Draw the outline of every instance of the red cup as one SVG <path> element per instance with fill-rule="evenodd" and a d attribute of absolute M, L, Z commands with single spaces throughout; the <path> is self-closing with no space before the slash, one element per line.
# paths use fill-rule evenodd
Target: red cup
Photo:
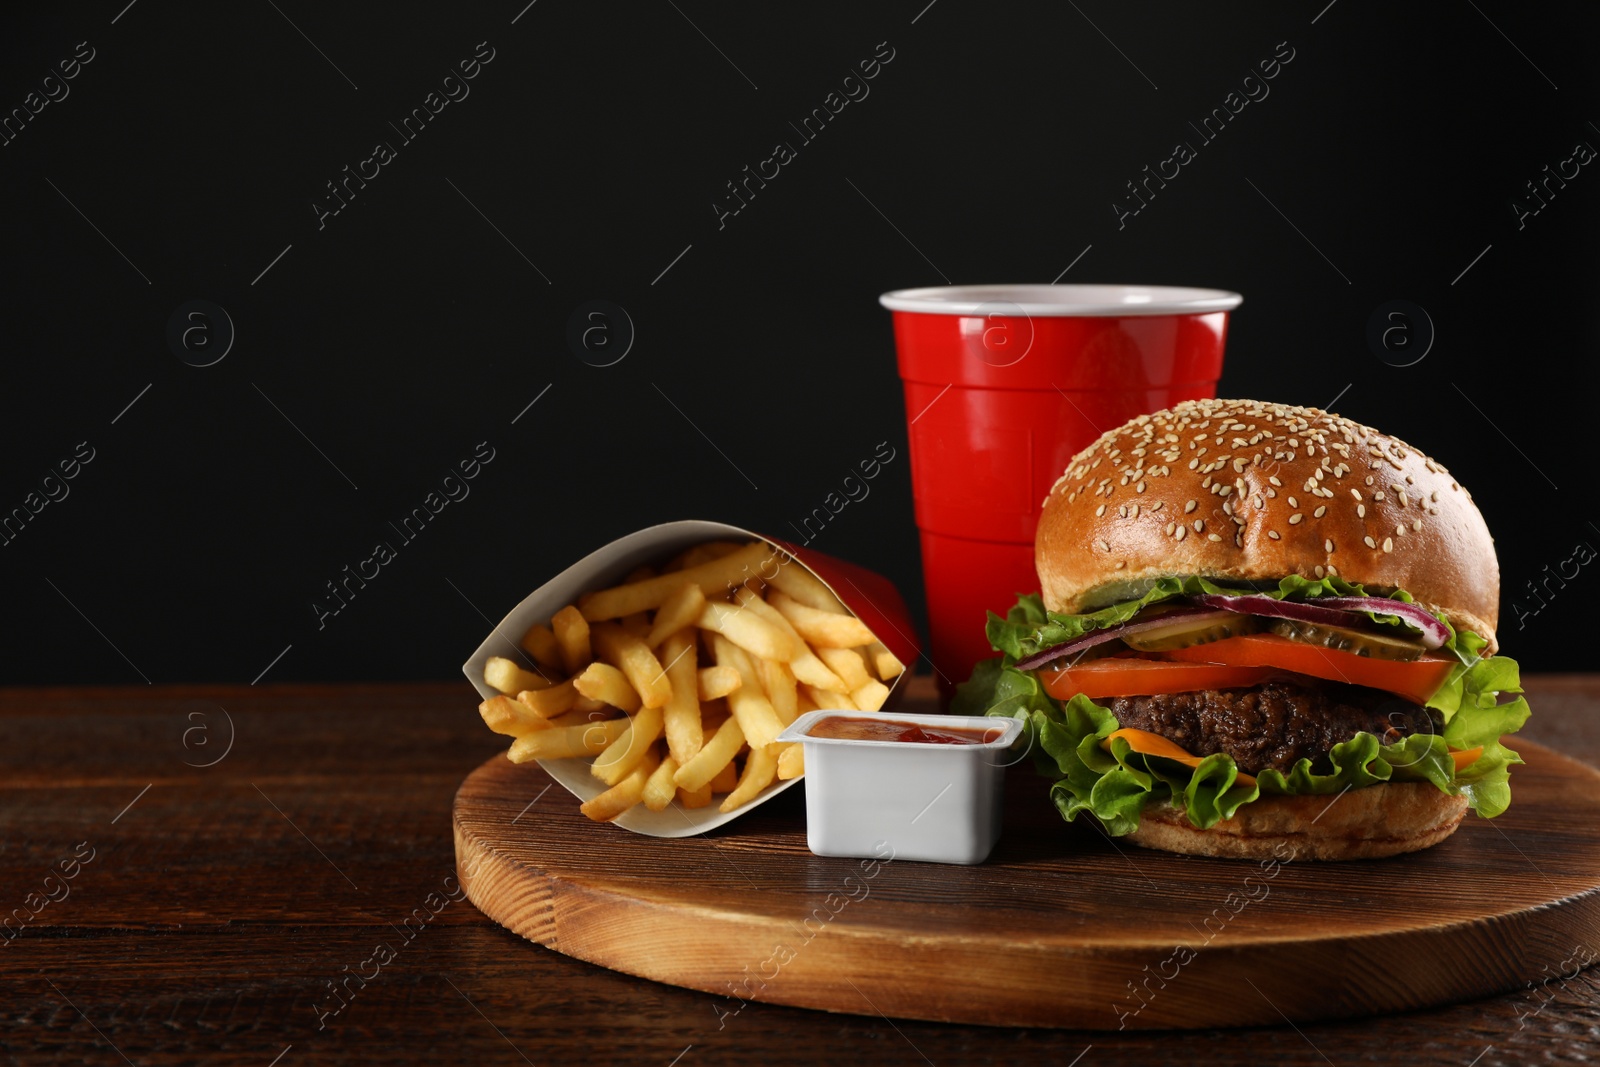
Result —
<path fill-rule="evenodd" d="M 976 662 L 993 654 L 983 631 L 988 610 L 1003 614 L 1021 593 L 1038 590 L 1032 544 L 1043 501 L 1071 458 L 1101 434 L 1137 416 L 1189 399 L 1214 397 L 1220 374 L 1229 313 L 1243 301 L 1236 292 L 1178 287 L 1099 285 L 994 285 L 937 287 L 894 291 L 879 298 L 893 313 L 899 370 L 905 392 L 916 520 L 920 533 L 930 629 L 930 658 L 947 698 Z"/>

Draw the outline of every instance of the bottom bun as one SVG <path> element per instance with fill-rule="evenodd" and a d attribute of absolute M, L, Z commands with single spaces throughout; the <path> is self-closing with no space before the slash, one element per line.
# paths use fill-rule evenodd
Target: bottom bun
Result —
<path fill-rule="evenodd" d="M 1468 807 L 1467 798 L 1445 794 L 1428 782 L 1386 783 L 1352 790 L 1334 797 L 1314 795 L 1267 795 L 1238 809 L 1234 816 L 1204 830 L 1194 827 L 1183 809 L 1165 801 L 1145 808 L 1138 828 L 1125 839 L 1143 847 L 1179 853 L 1230 858 L 1294 860 L 1339 860 L 1380 858 L 1427 848 L 1449 837 L 1460 824 Z"/>

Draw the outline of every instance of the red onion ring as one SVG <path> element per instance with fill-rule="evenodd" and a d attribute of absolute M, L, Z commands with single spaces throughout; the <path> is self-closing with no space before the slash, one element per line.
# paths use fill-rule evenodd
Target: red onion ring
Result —
<path fill-rule="evenodd" d="M 1260 594 L 1233 596 L 1202 594 L 1192 599 L 1207 606 L 1266 617 L 1283 618 L 1315 624 L 1345 626 L 1361 621 L 1352 614 L 1371 612 L 1398 616 L 1413 628 L 1421 631 L 1420 642 L 1426 650 L 1438 649 L 1448 640 L 1449 634 L 1445 626 L 1429 612 L 1415 604 L 1383 597 L 1323 597 L 1308 601 L 1287 601 Z"/>
<path fill-rule="evenodd" d="M 1396 616 L 1421 632 L 1421 642 L 1427 649 L 1435 649 L 1444 645 L 1450 636 L 1448 628 L 1429 611 L 1417 604 L 1384 597 L 1331 597 L 1318 599 L 1318 603 L 1332 608 Z"/>

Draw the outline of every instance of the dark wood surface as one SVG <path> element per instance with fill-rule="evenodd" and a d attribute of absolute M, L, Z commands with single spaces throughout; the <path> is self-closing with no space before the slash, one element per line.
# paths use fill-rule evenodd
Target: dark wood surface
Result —
<path fill-rule="evenodd" d="M 1461 1005 L 1359 1020 L 1195 1033 L 1020 1030 L 907 1022 L 750 1003 L 731 1015 L 726 1000 L 605 970 L 535 946 L 499 927 L 452 894 L 451 800 L 464 777 L 503 746 L 477 721 L 475 696 L 464 682 L 431 686 L 211 687 L 0 691 L 0 917 L 55 895 L 13 939 L 0 941 L 0 1062 L 114 1064 L 478 1063 L 804 1064 L 844 1060 L 937 1065 L 1029 1059 L 1077 1063 L 1478 1064 L 1590 1062 L 1600 1050 L 1600 968 L 1577 970 L 1600 946 L 1572 945 L 1572 965 L 1542 984 Z M 1600 678 L 1569 676 L 1530 680 L 1535 713 L 1524 735 L 1592 764 L 1600 763 Z M 1257 984 L 1271 995 L 1317 961 L 1268 960 Z M 365 970 L 337 1015 L 330 984 Z M 47 876 L 90 848 L 94 855 L 65 882 Z M 720 862 L 737 860 L 732 842 L 715 845 Z M 1539 878 L 1538 855 L 1529 853 L 1529 878 Z"/>
<path fill-rule="evenodd" d="M 810 854 L 801 803 L 785 796 L 706 836 L 665 840 L 594 825 L 545 771 L 493 756 L 466 778 L 453 805 L 457 868 L 469 901 L 512 932 L 581 960 L 710 994 L 728 1012 L 749 1000 L 922 1021 L 1118 1030 L 1263 1025 L 1390 1013 L 1505 993 L 1569 969 L 1572 945 L 1600 944 L 1600 771 L 1525 740 L 1514 806 L 1497 820 L 1467 820 L 1453 838 L 1423 852 L 1367 863 L 1251 862 L 1171 855 L 1116 843 L 1089 824 L 1064 826 L 1026 760 L 1006 781 L 1004 837 L 986 863 L 971 867 L 896 861 L 890 844 L 868 861 Z M 1268 983 L 1261 964 L 1272 958 L 1313 961 L 1292 983 Z"/>

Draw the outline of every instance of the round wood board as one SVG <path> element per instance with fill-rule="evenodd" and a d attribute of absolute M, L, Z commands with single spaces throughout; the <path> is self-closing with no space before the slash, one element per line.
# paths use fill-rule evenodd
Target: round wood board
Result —
<path fill-rule="evenodd" d="M 457 865 L 468 896 L 484 913 L 513 932 L 570 956 L 630 974 L 703 991 L 719 1017 L 753 1000 L 850 1013 L 976 1024 L 1104 1029 L 1245 1026 L 1395 1012 L 1479 997 L 1550 979 L 1592 959 L 1600 942 L 1600 772 L 1525 740 L 1515 745 L 1528 763 L 1513 770 L 1513 805 L 1493 822 L 1469 815 L 1456 835 L 1430 850 L 1389 859 L 1343 863 L 1229 861 L 1152 852 L 1106 838 L 1092 823 L 1065 824 L 1047 800 L 1047 782 L 1022 765 L 1008 775 L 1004 837 L 987 863 L 974 867 L 816 857 L 806 847 L 802 790 L 796 790 L 709 835 L 679 839 L 650 838 L 590 822 L 542 770 L 494 757 L 466 778 L 453 805 Z"/>

